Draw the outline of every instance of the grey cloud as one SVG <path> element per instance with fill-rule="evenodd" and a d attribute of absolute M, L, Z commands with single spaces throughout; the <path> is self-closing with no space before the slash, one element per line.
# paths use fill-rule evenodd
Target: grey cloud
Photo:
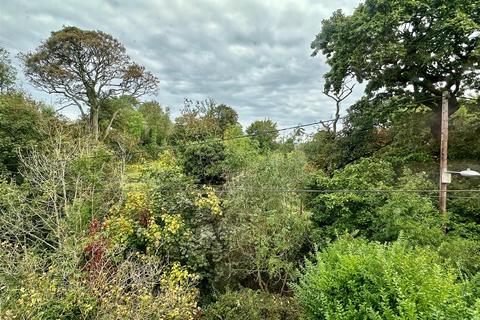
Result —
<path fill-rule="evenodd" d="M 258 1 L 254 0 L 230 1 L 203 0 L 199 1 L 176 0 L 109 1 L 48 1 L 4 0 L 0 14 L 0 46 L 6 47 L 14 54 L 23 51 L 32 50 L 54 30 L 58 30 L 64 25 L 75 25 L 82 28 L 102 30 L 113 35 L 123 43 L 134 60 L 144 65 L 161 79 L 161 87 L 156 99 L 165 106 L 170 106 L 174 115 L 178 114 L 184 98 L 201 99 L 212 97 L 218 102 L 229 104 L 237 110 L 244 126 L 257 119 L 269 118 L 283 126 L 329 118 L 333 113 L 333 103 L 322 94 L 322 75 L 328 68 L 322 59 L 310 57 L 310 44 L 320 29 L 322 20 L 339 7 L 349 12 L 358 4 L 356 0 L 332 1 L 296 0 Z M 36 97 L 50 103 L 51 98 L 24 84 Z M 76 110 L 69 110 L 68 116 L 74 115 Z"/>

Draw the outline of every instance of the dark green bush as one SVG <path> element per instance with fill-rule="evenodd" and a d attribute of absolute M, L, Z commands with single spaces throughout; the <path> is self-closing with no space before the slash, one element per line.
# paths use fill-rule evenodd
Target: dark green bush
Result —
<path fill-rule="evenodd" d="M 187 146 L 182 156 L 185 173 L 197 179 L 200 183 L 209 184 L 219 184 L 224 182 L 222 163 L 225 160 L 224 147 L 220 142 L 209 142 L 211 143 L 192 144 Z"/>

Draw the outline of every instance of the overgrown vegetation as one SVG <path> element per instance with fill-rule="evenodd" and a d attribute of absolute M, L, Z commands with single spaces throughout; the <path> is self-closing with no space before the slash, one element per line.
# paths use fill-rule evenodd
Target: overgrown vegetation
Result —
<path fill-rule="evenodd" d="M 233 107 L 210 100 L 185 102 L 181 115 L 174 120 L 160 102 L 140 100 L 143 95 L 156 89 L 157 77 L 131 61 L 121 43 L 110 35 L 69 26 L 55 32 L 34 51 L 21 55 L 27 77 L 34 85 L 78 106 L 83 116 L 76 120 L 66 119 L 54 111 L 61 106 L 45 106 L 15 87 L 15 70 L 5 49 L 0 51 L 0 317 L 4 319 L 393 319 L 480 319 L 480 196 L 476 192 L 449 193 L 449 214 L 440 215 L 437 208 L 438 148 L 436 125 L 439 95 L 445 90 L 450 92 L 450 169 L 479 168 L 480 131 L 478 99 L 463 99 L 464 93 L 478 94 L 480 21 L 479 4 L 475 1 L 399 1 L 367 0 L 350 17 L 335 11 L 313 43 L 314 55 L 324 53 L 332 69 L 326 74 L 326 94 L 340 96 L 350 78 L 368 82 L 365 96 L 348 108 L 347 115 L 308 135 L 300 128 L 281 134 L 273 120 L 256 120 L 244 130 Z M 479 190 L 479 180 L 458 178 L 451 183 L 450 189 Z M 432 55 L 433 48 L 443 48 Z"/>

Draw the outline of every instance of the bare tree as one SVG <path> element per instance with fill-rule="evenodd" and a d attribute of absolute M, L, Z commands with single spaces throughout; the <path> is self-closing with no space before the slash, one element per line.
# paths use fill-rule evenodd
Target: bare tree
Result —
<path fill-rule="evenodd" d="M 324 94 L 330 98 L 335 101 L 336 107 L 335 115 L 332 122 L 326 123 L 321 123 L 329 132 L 331 130 L 334 136 L 336 136 L 338 123 L 340 116 L 341 103 L 350 96 L 353 91 L 355 84 L 350 86 L 344 82 L 341 88 L 338 92 L 333 92 L 325 91 Z"/>
<path fill-rule="evenodd" d="M 61 247 L 65 239 L 74 234 L 81 234 L 85 225 L 90 224 L 90 218 L 79 208 L 88 209 L 93 215 L 102 212 L 106 212 L 112 203 L 118 199 L 120 187 L 119 182 L 123 172 L 122 161 L 118 161 L 112 155 L 104 153 L 103 147 L 93 143 L 90 139 L 78 138 L 71 138 L 77 133 L 71 132 L 71 128 L 62 126 L 45 126 L 44 134 L 46 138 L 41 148 L 33 146 L 19 152 L 20 168 L 20 173 L 27 182 L 29 188 L 19 187 L 12 183 L 0 181 L 0 189 L 4 192 L 0 196 L 0 210 L 4 210 L 0 216 L 0 239 L 15 239 L 14 243 L 22 243 L 29 242 L 41 245 L 45 248 L 56 250 Z M 97 202 L 98 197 L 104 199 Z"/>

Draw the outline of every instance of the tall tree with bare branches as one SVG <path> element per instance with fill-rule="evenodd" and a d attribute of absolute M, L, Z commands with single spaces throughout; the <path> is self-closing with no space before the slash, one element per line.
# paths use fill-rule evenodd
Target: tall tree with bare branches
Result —
<path fill-rule="evenodd" d="M 324 90 L 324 94 L 330 98 L 335 101 L 335 105 L 336 107 L 335 111 L 335 115 L 333 119 L 329 124 L 323 123 L 322 124 L 328 131 L 332 130 L 333 136 L 336 136 L 337 132 L 338 122 L 340 119 L 341 103 L 351 95 L 353 91 L 355 84 L 349 85 L 344 82 L 341 87 L 339 91 L 332 91 Z"/>

